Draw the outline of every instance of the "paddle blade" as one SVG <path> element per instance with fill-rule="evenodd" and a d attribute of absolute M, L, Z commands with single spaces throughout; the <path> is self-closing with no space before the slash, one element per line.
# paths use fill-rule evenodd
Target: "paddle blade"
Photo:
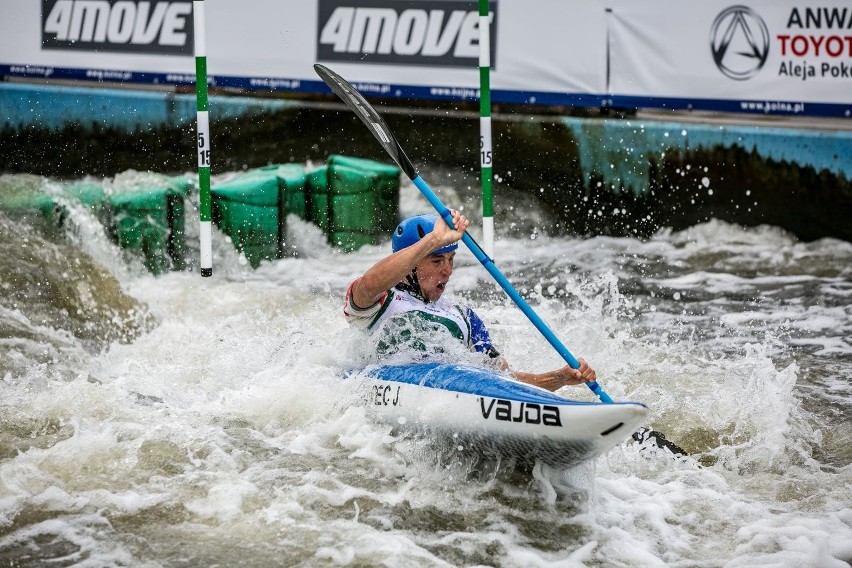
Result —
<path fill-rule="evenodd" d="M 648 429 L 643 427 L 633 434 L 632 438 L 641 444 L 647 442 L 648 442 L 660 448 L 669 450 L 674 455 L 689 456 L 688 452 L 680 447 L 676 444 L 667 439 L 665 435 L 657 431 Z"/>
<path fill-rule="evenodd" d="M 315 64 L 314 69 L 319 76 L 356 114 L 370 130 L 386 151 L 412 181 L 419 175 L 399 144 L 384 120 L 363 96 L 349 83 L 333 71 L 320 64 Z"/>

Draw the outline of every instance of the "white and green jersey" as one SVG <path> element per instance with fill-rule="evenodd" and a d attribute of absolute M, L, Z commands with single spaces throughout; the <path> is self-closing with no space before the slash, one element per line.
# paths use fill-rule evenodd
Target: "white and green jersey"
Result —
<path fill-rule="evenodd" d="M 480 318 L 469 308 L 460 307 L 444 297 L 435 302 L 425 302 L 406 291 L 395 288 L 386 292 L 375 305 L 363 309 L 352 303 L 350 286 L 345 299 L 344 313 L 351 324 L 369 331 L 377 339 L 376 346 L 380 355 L 389 355 L 405 350 L 435 353 L 445 352 L 443 347 L 452 341 L 459 341 L 467 348 L 487 353 L 493 357 L 498 355 L 491 344 L 490 338 Z"/>

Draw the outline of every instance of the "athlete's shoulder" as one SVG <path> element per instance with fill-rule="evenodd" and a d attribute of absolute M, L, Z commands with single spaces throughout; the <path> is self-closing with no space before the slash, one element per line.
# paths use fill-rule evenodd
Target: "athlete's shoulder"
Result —
<path fill-rule="evenodd" d="M 368 319 L 372 317 L 384 306 L 387 301 L 393 297 L 393 291 L 389 290 L 382 295 L 377 302 L 371 306 L 363 307 L 356 305 L 352 299 L 352 291 L 354 286 L 358 279 L 356 279 L 349 286 L 345 295 L 344 308 L 343 307 L 344 314 L 347 318 L 362 319 Z"/>

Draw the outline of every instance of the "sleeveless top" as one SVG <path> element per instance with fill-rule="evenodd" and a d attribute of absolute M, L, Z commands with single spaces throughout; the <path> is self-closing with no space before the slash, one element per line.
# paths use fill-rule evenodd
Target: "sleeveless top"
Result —
<path fill-rule="evenodd" d="M 499 356 L 481 319 L 469 308 L 462 308 L 444 297 L 435 302 L 425 302 L 406 291 L 395 288 L 387 291 L 376 304 L 367 308 L 359 308 L 351 300 L 352 284 L 345 295 L 344 313 L 350 323 L 368 331 L 376 338 L 376 348 L 379 355 L 390 355 L 404 351 L 411 351 L 427 353 L 443 353 L 448 342 L 456 340 L 469 349 L 485 353 L 492 357 Z"/>

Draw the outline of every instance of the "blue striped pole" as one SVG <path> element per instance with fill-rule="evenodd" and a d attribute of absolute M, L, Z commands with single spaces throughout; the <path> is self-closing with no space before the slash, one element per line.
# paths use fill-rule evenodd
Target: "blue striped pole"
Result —
<path fill-rule="evenodd" d="M 210 135 L 208 105 L 205 18 L 204 0 L 193 0 L 194 24 L 194 50 L 196 71 L 197 133 L 197 149 L 199 184 L 200 253 L 200 272 L 203 277 L 212 276 L 212 210 L 210 186 Z"/>

